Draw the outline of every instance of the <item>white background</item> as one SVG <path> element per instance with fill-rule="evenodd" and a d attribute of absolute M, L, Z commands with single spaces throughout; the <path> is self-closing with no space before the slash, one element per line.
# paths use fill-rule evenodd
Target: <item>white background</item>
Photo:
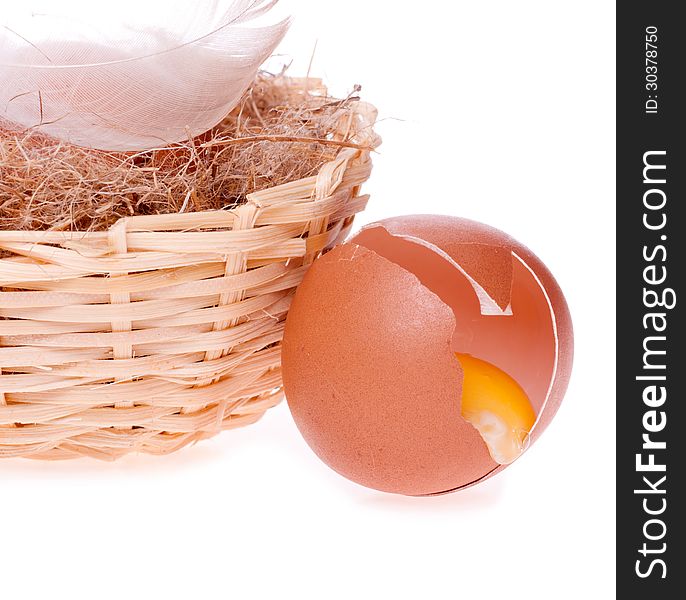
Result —
<path fill-rule="evenodd" d="M 379 107 L 383 120 L 377 128 L 384 137 L 367 190 L 373 201 L 358 225 L 394 214 L 429 212 L 466 216 L 502 228 L 530 247 L 548 264 L 568 297 L 576 330 L 576 358 L 571 386 L 558 416 L 538 443 L 509 470 L 474 488 L 447 496 L 422 499 L 390 496 L 361 488 L 335 475 L 307 449 L 283 404 L 252 428 L 231 432 L 167 458 L 130 457 L 111 465 L 85 461 L 50 465 L 20 460 L 0 462 L 0 596 L 7 599 L 66 598 L 357 598 L 602 599 L 614 597 L 614 403 L 614 2 L 602 1 L 383 2 L 378 0 L 288 1 L 297 20 L 280 51 L 294 57 L 293 73 L 305 73 L 315 41 L 319 41 L 311 72 L 323 76 L 336 92 L 345 93 L 356 83 L 363 84 L 363 97 Z"/>

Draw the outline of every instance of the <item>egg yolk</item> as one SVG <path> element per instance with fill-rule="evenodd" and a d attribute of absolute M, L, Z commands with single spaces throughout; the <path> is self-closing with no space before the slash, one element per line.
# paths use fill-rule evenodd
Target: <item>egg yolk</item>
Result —
<path fill-rule="evenodd" d="M 530 432 L 536 420 L 536 415 L 525 392 L 517 382 L 506 373 L 490 363 L 474 357 L 468 354 L 456 353 L 464 372 L 461 415 L 478 430 L 485 442 L 494 461 L 500 464 L 509 464 L 519 457 L 528 446 Z"/>

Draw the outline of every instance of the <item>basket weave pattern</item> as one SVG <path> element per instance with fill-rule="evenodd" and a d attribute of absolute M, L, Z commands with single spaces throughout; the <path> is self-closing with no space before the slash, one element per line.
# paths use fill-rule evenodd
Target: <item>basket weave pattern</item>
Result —
<path fill-rule="evenodd" d="M 106 232 L 0 231 L 0 248 L 9 257 L 0 259 L 0 456 L 57 459 L 85 456 L 111 460 L 133 451 L 163 455 L 227 429 L 253 423 L 281 399 L 280 344 L 285 318 L 293 292 L 313 259 L 348 235 L 355 214 L 364 209 L 369 197 L 360 194 L 360 185 L 370 176 L 371 164 L 368 150 L 346 147 L 315 176 L 253 193 L 245 203 L 231 210 L 123 218 Z M 342 118 L 336 135 L 367 145 L 374 116 L 371 106 L 362 103 Z"/>

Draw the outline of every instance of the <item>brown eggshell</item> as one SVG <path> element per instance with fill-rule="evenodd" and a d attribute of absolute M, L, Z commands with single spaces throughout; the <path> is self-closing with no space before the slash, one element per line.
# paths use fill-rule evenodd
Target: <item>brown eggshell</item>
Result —
<path fill-rule="evenodd" d="M 324 462 L 346 477 L 371 488 L 410 495 L 434 493 L 473 482 L 497 467 L 478 432 L 460 416 L 461 368 L 450 347 L 455 324 L 451 309 L 418 281 L 414 275 L 365 248 L 348 244 L 336 248 L 315 262 L 297 291 L 290 309 L 282 348 L 283 376 L 289 406 L 303 437 Z"/>
<path fill-rule="evenodd" d="M 370 225 L 349 242 L 315 262 L 297 292 L 287 322 L 283 351 L 283 366 L 286 395 L 295 420 L 308 443 L 325 462 L 350 479 L 373 488 L 411 495 L 443 493 L 475 484 L 505 467 L 493 462 L 477 431 L 460 416 L 461 368 L 453 352 L 465 352 L 488 361 L 510 374 L 525 390 L 538 417 L 530 438 L 534 441 L 554 416 L 568 383 L 572 359 L 572 325 L 564 297 L 549 271 L 528 249 L 497 229 L 455 217 L 417 215 L 390 219 Z"/>

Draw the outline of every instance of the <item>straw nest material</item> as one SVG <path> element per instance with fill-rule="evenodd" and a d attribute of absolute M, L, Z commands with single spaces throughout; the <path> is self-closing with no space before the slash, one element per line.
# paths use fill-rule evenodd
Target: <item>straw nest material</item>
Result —
<path fill-rule="evenodd" d="M 359 190 L 371 171 L 370 152 L 380 142 L 373 131 L 375 109 L 354 96 L 333 100 L 319 80 L 260 75 L 239 105 L 216 129 L 189 142 L 132 155 L 100 152 L 67 145 L 31 132 L 15 132 L 6 124 L 0 130 L 0 418 L 0 456 L 57 459 L 84 456 L 112 460 L 132 451 L 165 454 L 224 430 L 254 422 L 281 399 L 280 342 L 291 295 L 314 258 L 347 236 L 355 214 L 365 208 L 367 198 Z"/>

